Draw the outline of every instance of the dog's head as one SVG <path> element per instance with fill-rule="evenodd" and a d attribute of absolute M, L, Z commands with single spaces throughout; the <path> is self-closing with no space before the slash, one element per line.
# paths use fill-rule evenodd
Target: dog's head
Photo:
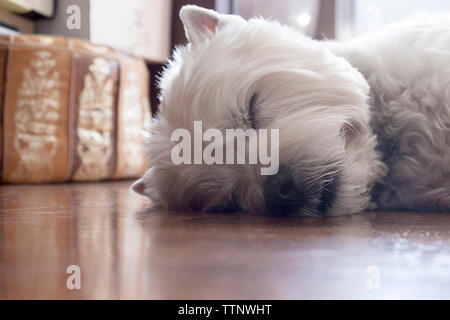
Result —
<path fill-rule="evenodd" d="M 151 125 L 148 146 L 150 169 L 134 186 L 134 190 L 149 197 L 165 208 L 179 210 L 242 210 L 294 215 L 337 215 L 358 212 L 366 208 L 370 200 L 369 190 L 384 170 L 374 149 L 376 142 L 369 126 L 368 86 L 362 75 L 345 60 L 334 55 L 324 44 L 308 38 L 276 22 L 262 19 L 245 20 L 237 16 L 225 15 L 193 6 L 185 6 L 180 15 L 190 42 L 186 47 L 178 48 L 160 80 L 161 93 L 159 114 Z M 278 129 L 280 139 L 268 139 L 268 148 L 279 152 L 279 160 L 272 175 L 261 175 L 261 163 L 225 164 L 227 138 L 226 129 L 267 129 L 267 134 Z M 173 135 L 178 128 L 190 133 L 192 146 L 184 150 L 184 156 L 192 159 L 192 164 L 176 164 L 172 156 L 179 151 L 180 135 Z M 223 154 L 224 164 L 194 160 L 194 154 L 208 145 L 209 141 L 217 147 L 211 155 L 219 157 Z M 223 139 L 206 137 L 195 147 L 194 121 L 201 121 L 202 132 L 214 128 L 217 134 L 223 133 Z M 254 150 L 247 146 L 247 159 Z"/>

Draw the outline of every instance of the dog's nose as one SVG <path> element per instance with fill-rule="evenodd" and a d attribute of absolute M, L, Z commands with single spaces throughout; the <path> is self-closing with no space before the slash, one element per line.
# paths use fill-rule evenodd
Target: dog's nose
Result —
<path fill-rule="evenodd" d="M 264 194 L 266 205 L 270 212 L 276 215 L 288 215 L 296 212 L 300 209 L 302 202 L 302 194 L 293 177 L 288 170 L 284 168 L 280 168 L 279 172 L 275 175 L 269 177 L 266 182 L 264 189 Z"/>

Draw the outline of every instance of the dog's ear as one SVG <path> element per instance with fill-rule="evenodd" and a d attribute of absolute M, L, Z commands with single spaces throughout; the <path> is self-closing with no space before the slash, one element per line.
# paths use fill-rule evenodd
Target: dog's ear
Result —
<path fill-rule="evenodd" d="M 132 184 L 131 189 L 134 192 L 139 195 L 145 196 L 144 191 L 146 186 L 143 178 L 141 178 Z"/>
<path fill-rule="evenodd" d="M 183 23 L 188 40 L 194 45 L 211 37 L 215 34 L 217 28 L 221 23 L 221 15 L 212 10 L 205 9 L 194 5 L 187 5 L 181 8 L 180 14 L 180 18 Z"/>
<path fill-rule="evenodd" d="M 345 141 L 345 146 L 347 150 L 355 141 L 357 141 L 366 134 L 367 134 L 367 131 L 365 127 L 359 122 L 355 120 L 348 120 L 348 122 L 343 125 L 341 129 L 341 135 L 344 137 Z"/>

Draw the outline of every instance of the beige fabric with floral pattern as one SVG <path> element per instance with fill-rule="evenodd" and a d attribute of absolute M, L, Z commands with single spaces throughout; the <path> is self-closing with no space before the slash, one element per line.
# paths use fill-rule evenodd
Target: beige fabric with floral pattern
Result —
<path fill-rule="evenodd" d="M 150 118 L 148 91 L 149 79 L 147 68 L 143 61 L 107 47 L 98 46 L 80 40 L 34 35 L 22 36 L 0 37 L 0 66 L 1 78 L 6 80 L 0 82 L 0 165 L 1 181 L 7 183 L 34 183 L 76 181 L 91 181 L 137 177 L 143 173 L 146 166 L 142 136 L 144 125 Z"/>

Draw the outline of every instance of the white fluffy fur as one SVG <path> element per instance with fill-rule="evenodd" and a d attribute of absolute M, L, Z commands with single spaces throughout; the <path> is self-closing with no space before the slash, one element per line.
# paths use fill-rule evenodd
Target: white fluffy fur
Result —
<path fill-rule="evenodd" d="M 266 212 L 263 190 L 266 177 L 259 176 L 259 168 L 254 165 L 209 166 L 205 165 L 173 165 L 170 156 L 173 144 L 170 140 L 173 130 L 180 128 L 192 129 L 194 120 L 202 120 L 204 129 L 249 128 L 249 99 L 257 93 L 256 116 L 258 128 L 280 128 L 280 164 L 288 168 L 310 197 L 297 214 L 318 215 L 315 211 L 330 173 L 338 174 L 336 197 L 325 215 L 339 215 L 359 212 L 370 206 L 372 196 L 378 208 L 387 209 L 432 210 L 450 211 L 450 28 L 449 17 L 398 24 L 378 33 L 344 43 L 314 41 L 277 22 L 260 19 L 245 20 L 236 16 L 227 16 L 193 6 L 182 8 L 181 16 L 191 43 L 176 50 L 160 81 L 161 95 L 160 113 L 151 126 L 148 142 L 149 170 L 134 188 L 167 209 L 199 210 L 214 210 L 233 206 L 248 211 Z"/>

